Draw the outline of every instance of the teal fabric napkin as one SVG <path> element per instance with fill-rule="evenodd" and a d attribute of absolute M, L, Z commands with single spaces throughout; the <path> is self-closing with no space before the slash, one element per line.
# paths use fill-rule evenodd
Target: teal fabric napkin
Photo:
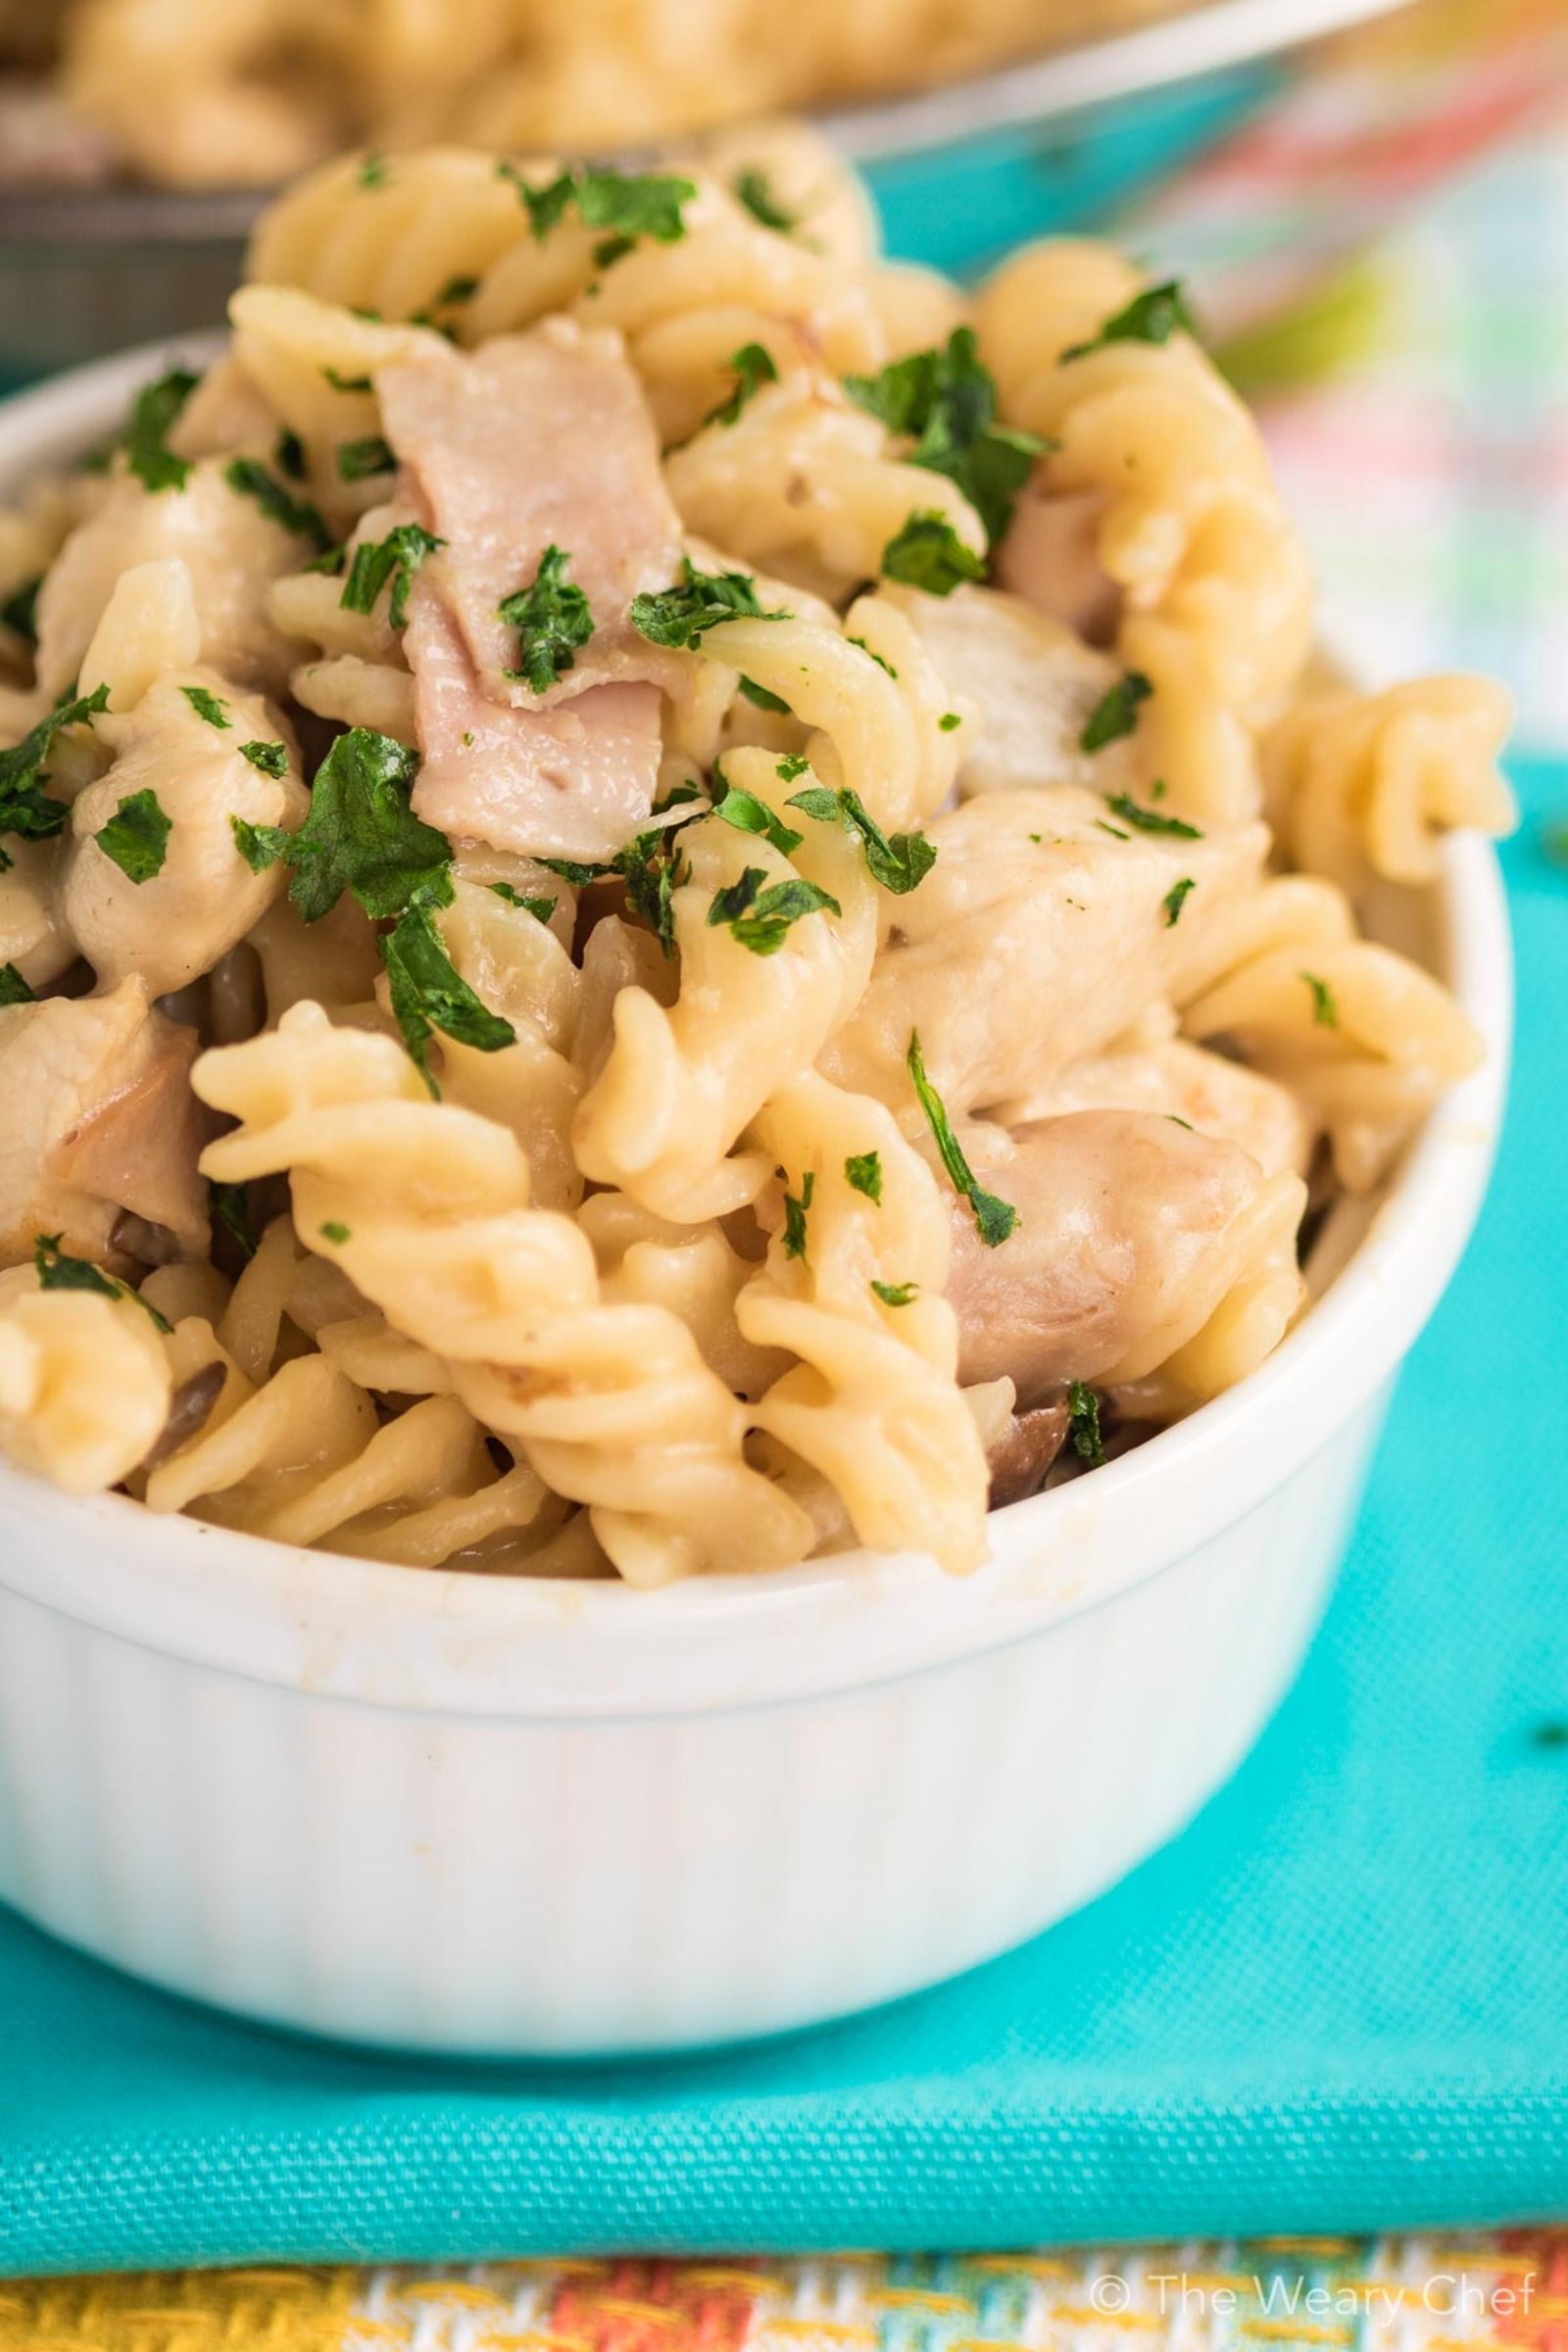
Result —
<path fill-rule="evenodd" d="M 0 1917 L 0 2268 L 20 2272 L 297 2258 L 433 2259 L 620 2249 L 926 2248 L 1508 2221 L 1568 2213 L 1568 1448 L 1563 1442 L 1568 1207 L 1562 1012 L 1568 968 L 1568 876 L 1543 855 L 1536 817 L 1568 808 L 1568 766 L 1525 764 L 1526 828 L 1504 852 L 1517 924 L 1523 999 L 1512 1112 L 1498 1177 L 1475 1246 L 1402 1385 L 1338 1596 L 1298 1688 L 1248 1765 L 1184 1837 L 1109 1896 L 1025 1949 L 938 1991 L 852 2023 L 739 2052 L 627 2067 L 461 2067 L 309 2046 L 153 1994 Z"/>

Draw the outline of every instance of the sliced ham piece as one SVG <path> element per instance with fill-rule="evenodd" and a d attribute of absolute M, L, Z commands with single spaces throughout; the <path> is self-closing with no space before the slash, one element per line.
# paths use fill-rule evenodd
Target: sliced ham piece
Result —
<path fill-rule="evenodd" d="M 664 487 L 657 433 L 643 392 L 618 338 L 555 320 L 529 334 L 494 338 L 469 358 L 448 353 L 380 370 L 376 381 L 384 430 L 428 525 L 446 544 L 420 572 L 455 617 L 483 690 L 493 701 L 528 710 L 579 696 L 595 683 L 667 675 L 669 659 L 632 629 L 627 612 L 633 594 L 668 587 L 678 576 L 682 543 L 679 520 Z M 497 616 L 502 600 L 533 583 L 543 554 L 554 544 L 569 557 L 568 580 L 587 596 L 595 632 L 543 699 L 506 672 L 517 666 L 517 633 Z"/>
<path fill-rule="evenodd" d="M 401 497 L 446 544 L 417 573 L 404 645 L 415 682 L 416 730 L 423 760 L 414 808 L 441 830 L 509 851 L 598 859 L 612 856 L 650 812 L 661 748 L 660 687 L 675 683 L 690 663 L 643 639 L 627 617 L 632 595 L 669 586 L 679 574 L 680 524 L 663 486 L 657 434 L 640 386 L 617 338 L 557 320 L 529 334 L 493 339 L 471 358 L 446 352 L 380 371 L 377 380 L 384 429 L 402 465 Z M 531 584 L 551 545 L 569 557 L 568 580 L 586 594 L 595 631 L 544 697 L 507 672 L 518 663 L 517 632 L 498 617 L 502 600 Z"/>
<path fill-rule="evenodd" d="M 448 835 L 521 854 L 608 860 L 649 815 L 657 783 L 662 742 L 659 689 L 648 681 L 601 685 L 566 702 L 526 711 L 496 704 L 484 694 L 456 621 L 435 591 L 417 578 L 412 588 L 405 648 L 415 677 L 416 728 L 423 760 L 412 801 L 416 814 Z"/>

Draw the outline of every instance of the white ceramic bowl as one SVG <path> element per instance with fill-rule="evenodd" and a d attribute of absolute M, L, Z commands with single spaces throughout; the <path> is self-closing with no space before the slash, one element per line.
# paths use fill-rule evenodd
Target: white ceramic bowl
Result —
<path fill-rule="evenodd" d="M 992 1562 L 960 1583 L 917 1557 L 840 1557 L 768 1578 L 706 1580 L 661 1592 L 406 1571 L 289 1548 L 147 1512 L 120 1496 L 75 1501 L 13 1469 L 0 1469 L 0 1896 L 71 1942 L 176 1990 L 294 2028 L 433 2051 L 586 2053 L 674 2048 L 802 2027 L 930 1984 L 1034 1935 L 1107 1886 L 1180 1828 L 1243 1757 L 1293 1675 L 1327 1595 L 1394 1376 L 1450 1276 L 1480 1204 L 1499 1121 L 1511 1004 L 1506 917 L 1494 858 L 1478 841 L 1451 841 L 1416 945 L 1452 985 L 1491 1050 L 1485 1067 L 1439 1107 L 1376 1211 L 1339 1210 L 1313 1256 L 1321 1299 L 1264 1368 L 1220 1401 L 1094 1475 L 995 1515 Z M 165 355 L 141 353 L 0 410 L 0 499 L 35 466 L 105 431 Z"/>

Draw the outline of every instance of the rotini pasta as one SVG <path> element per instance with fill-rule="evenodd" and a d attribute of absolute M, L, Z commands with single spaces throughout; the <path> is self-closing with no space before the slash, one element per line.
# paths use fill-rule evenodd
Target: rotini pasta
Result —
<path fill-rule="evenodd" d="M 1305 570 L 1251 422 L 1200 352 L 1182 300 L 1096 247 L 1049 245 L 1012 260 L 976 296 L 878 262 L 863 195 L 808 135 L 781 126 L 695 162 L 630 174 L 446 149 L 325 164 L 263 218 L 222 358 L 146 389 L 99 473 L 36 493 L 0 524 L 0 1075 L 17 1106 L 0 1157 L 0 1440 L 27 1469 L 280 1542 L 403 1563 L 662 1584 L 684 1575 L 780 1569 L 828 1547 L 928 1552 L 957 1574 L 985 1558 L 987 1510 L 1119 1446 L 1248 1377 L 1303 1310 L 1303 1206 L 1372 1187 L 1479 1047 L 1439 982 L 1358 929 L 1357 910 L 1429 879 L 1447 827 L 1503 823 L 1499 703 L 1481 681 L 1434 679 L 1375 696 L 1300 680 L 1311 631 Z M 788 234 L 748 160 L 814 225 Z"/>

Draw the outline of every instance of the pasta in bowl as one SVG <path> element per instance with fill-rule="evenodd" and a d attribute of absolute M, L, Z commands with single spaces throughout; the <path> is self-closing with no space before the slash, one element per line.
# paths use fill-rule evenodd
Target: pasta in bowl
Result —
<path fill-rule="evenodd" d="M 779 229 L 684 171 L 624 175 L 446 152 L 326 168 L 263 220 L 227 343 L 148 383 L 134 362 L 19 403 L 0 561 L 6 650 L 0 1060 L 16 1109 L 0 1200 L 0 1409 L 9 1715 L 64 1739 L 105 1643 L 126 1677 L 119 1783 L 148 1787 L 149 1813 L 90 1886 L 48 1862 L 61 1822 L 0 1847 L 0 1888 L 58 1930 L 168 1982 L 299 2024 L 468 2048 L 654 2046 L 800 2023 L 929 1981 L 1058 1916 L 1169 1832 L 1237 1758 L 1289 1669 L 1331 1568 L 1378 1393 L 1443 1283 L 1480 1190 L 1498 1082 L 1502 946 L 1483 851 L 1446 834 L 1504 823 L 1496 691 L 1463 678 L 1361 694 L 1314 662 L 1307 571 L 1250 419 L 1200 353 L 1182 295 L 1076 243 L 1021 254 L 974 297 L 876 259 L 858 193 L 816 162 L 817 210 Z M 657 1850 L 712 1856 L 677 1900 L 662 1984 L 471 1951 L 434 1990 L 415 1933 L 429 1840 L 402 1819 L 310 1928 L 299 1889 L 391 1773 L 462 1785 L 433 1840 L 458 1903 L 525 1920 L 565 1866 L 543 1822 L 496 1816 L 495 1739 L 502 1793 L 564 1771 L 588 1853 L 574 1935 L 636 1936 Z M 1041 1785 L 1108 1739 L 1104 1790 L 1071 1832 L 990 1784 L 990 1808 L 1036 1856 L 949 1922 L 905 1879 L 877 1936 L 823 1935 L 832 1852 L 851 1868 L 855 1757 L 916 1740 L 955 1793 L 925 1801 L 957 1835 L 977 1722 Z M 150 1724 L 204 1721 L 218 1677 L 238 1844 L 295 1857 L 268 1897 L 330 1949 L 304 1989 L 288 1930 L 218 1959 L 179 1921 L 259 1890 L 166 1852 L 181 1799 Z M 741 1846 L 819 1733 L 843 1771 L 799 1794 L 816 1877 L 785 1901 L 798 1964 L 739 1985 L 731 1965 L 781 1887 Z M 136 1855 L 193 1880 L 155 1922 L 122 1892 Z M 262 1823 L 280 1741 L 311 1805 Z M 41 1615 L 86 1646 L 53 1673 L 27 1633 Z M 655 1833 L 627 1788 L 681 1789 Z M 1258 1653 L 1238 1686 L 1216 1627 Z"/>

